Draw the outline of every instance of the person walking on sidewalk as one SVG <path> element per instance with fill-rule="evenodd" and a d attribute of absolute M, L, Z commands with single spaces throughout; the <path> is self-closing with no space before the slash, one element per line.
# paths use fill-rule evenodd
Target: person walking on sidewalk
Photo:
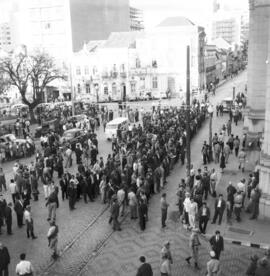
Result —
<path fill-rule="evenodd" d="M 167 254 L 164 254 L 164 255 L 161 262 L 160 270 L 161 276 L 172 276 L 171 271 L 171 264 L 170 262 Z"/>
<path fill-rule="evenodd" d="M 190 256 L 185 259 L 188 264 L 190 265 L 190 261 L 192 257 L 194 260 L 194 265 L 196 269 L 200 269 L 198 265 L 199 251 L 199 247 L 201 244 L 199 238 L 199 234 L 198 236 L 199 229 L 195 228 L 193 228 L 192 231 L 189 241 L 189 246 L 191 249 L 191 256 Z"/>
<path fill-rule="evenodd" d="M 160 201 L 161 207 L 161 220 L 162 228 L 166 227 L 167 213 L 168 208 L 169 204 L 167 202 L 166 197 L 166 193 L 163 193 Z"/>
<path fill-rule="evenodd" d="M 195 228 L 196 217 L 198 213 L 198 206 L 197 202 L 195 202 L 193 197 L 190 198 L 190 202 L 189 219 L 189 223 L 191 228 Z"/>
<path fill-rule="evenodd" d="M 56 219 L 56 209 L 59 208 L 58 191 L 58 187 L 54 187 L 54 191 L 50 194 L 46 203 L 46 208 L 48 205 L 48 216 L 47 221 L 55 221 Z"/>
<path fill-rule="evenodd" d="M 225 158 L 224 151 L 221 152 L 220 163 L 221 173 L 224 173 L 224 168 L 226 168 L 226 163 Z"/>
<path fill-rule="evenodd" d="M 22 200 L 21 200 L 19 195 L 17 195 L 17 200 L 15 201 L 14 210 L 16 214 L 17 218 L 17 224 L 20 229 L 24 224 L 23 223 L 24 208 Z"/>
<path fill-rule="evenodd" d="M 161 250 L 161 261 L 165 255 L 166 253 L 171 264 L 173 264 L 173 260 L 170 248 L 170 241 L 165 241 Z"/>
<path fill-rule="evenodd" d="M 203 202 L 203 204 L 198 213 L 199 221 L 199 228 L 201 233 L 204 234 L 206 233 L 206 229 L 208 222 L 210 218 L 210 211 L 209 207 L 208 207 L 206 202 Z"/>
<path fill-rule="evenodd" d="M 239 140 L 238 136 L 236 136 L 233 142 L 233 146 L 235 151 L 235 156 L 238 157 L 239 150 L 240 146 L 240 138 Z"/>
<path fill-rule="evenodd" d="M 24 212 L 24 216 L 27 228 L 26 230 L 27 232 L 27 238 L 30 238 L 30 234 L 32 238 L 32 239 L 36 239 L 37 238 L 34 233 L 34 227 L 33 222 L 34 224 L 31 212 L 31 207 L 32 206 L 28 205 L 25 210 Z"/>
<path fill-rule="evenodd" d="M 210 175 L 210 192 L 212 196 L 212 197 L 216 198 L 216 186 L 218 178 L 217 173 L 214 168 L 213 168 Z"/>
<path fill-rule="evenodd" d="M 221 194 L 219 194 L 219 198 L 217 200 L 216 198 L 215 205 L 215 211 L 213 219 L 212 224 L 215 224 L 217 219 L 218 217 L 219 219 L 218 224 L 220 225 L 222 221 L 223 214 L 226 207 L 226 203 L 224 199 L 223 200 L 223 195 Z"/>
<path fill-rule="evenodd" d="M 259 205 L 261 194 L 261 192 L 258 186 L 256 186 L 251 192 L 250 204 L 251 214 L 250 220 L 254 219 L 258 219 L 257 218 L 259 214 Z"/>
<path fill-rule="evenodd" d="M 112 198 L 112 203 L 110 211 L 111 213 L 111 217 L 113 224 L 113 230 L 116 231 L 121 231 L 122 229 L 120 228 L 120 224 L 118 220 L 119 215 L 120 211 L 120 208 L 117 200 L 117 196 L 115 195 L 116 196 Z"/>
<path fill-rule="evenodd" d="M 209 241 L 212 249 L 215 253 L 216 259 L 219 260 L 221 252 L 222 251 L 224 251 L 224 242 L 223 238 L 220 234 L 220 231 L 218 230 L 214 233 L 216 234 L 212 236 Z"/>
<path fill-rule="evenodd" d="M 5 218 L 7 229 L 7 233 L 8 235 L 12 235 L 13 234 L 12 231 L 12 204 L 10 201 L 5 208 L 4 212 L 5 216 Z"/>
<path fill-rule="evenodd" d="M 239 162 L 239 171 L 241 168 L 242 172 L 244 172 L 245 168 L 246 157 L 246 153 L 245 153 L 244 149 L 241 149 L 238 156 Z"/>
<path fill-rule="evenodd" d="M 236 218 L 237 222 L 240 222 L 241 220 L 241 212 L 243 199 L 243 195 L 242 195 L 241 191 L 237 191 L 237 192 L 234 196 L 234 211 Z"/>
<path fill-rule="evenodd" d="M 146 263 L 146 258 L 143 256 L 142 255 L 139 259 L 141 263 L 141 266 L 138 268 L 136 276 L 153 276 L 153 273 L 151 265 L 148 263 Z"/>
<path fill-rule="evenodd" d="M 8 267 L 10 263 L 10 257 L 9 252 L 7 248 L 8 247 L 3 246 L 3 245 L 0 241 L 0 276 L 9 276 Z"/>
<path fill-rule="evenodd" d="M 211 259 L 207 262 L 207 276 L 212 276 L 217 275 L 220 271 L 220 262 L 217 258 L 216 260 L 216 255 L 214 251 L 210 251 L 210 255 Z"/>
<path fill-rule="evenodd" d="M 54 259 L 56 259 L 58 256 L 57 250 L 58 238 L 59 229 L 57 225 L 56 225 L 54 221 L 53 220 L 50 224 L 50 227 L 48 233 L 47 232 L 48 244 L 49 247 L 52 251 L 52 256 L 50 256 Z"/>

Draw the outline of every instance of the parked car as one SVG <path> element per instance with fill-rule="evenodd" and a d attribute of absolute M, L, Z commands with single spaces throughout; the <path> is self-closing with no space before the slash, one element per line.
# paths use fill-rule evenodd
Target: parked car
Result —
<path fill-rule="evenodd" d="M 60 140 L 60 145 L 62 146 L 67 143 L 67 142 L 71 144 L 72 150 L 76 150 L 75 149 L 77 143 L 83 143 L 86 139 L 87 141 L 87 134 L 82 130 L 77 128 L 73 128 L 73 129 L 66 130 L 63 134 Z"/>
<path fill-rule="evenodd" d="M 8 147 L 8 151 L 10 151 L 8 146 L 12 146 L 12 149 L 13 153 L 9 158 L 7 157 L 4 159 L 9 160 L 16 158 L 20 158 L 28 156 L 31 156 L 35 151 L 35 146 L 34 142 L 31 138 L 23 139 L 17 139 L 14 134 L 7 134 L 0 137 L 0 148 L 2 153 L 3 149 L 5 152 L 7 149 L 7 145 Z"/>

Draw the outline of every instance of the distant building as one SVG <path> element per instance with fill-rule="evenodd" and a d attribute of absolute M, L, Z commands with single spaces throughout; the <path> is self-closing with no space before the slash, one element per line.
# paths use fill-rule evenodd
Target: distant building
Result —
<path fill-rule="evenodd" d="M 139 31 L 144 29 L 144 25 L 143 12 L 142 10 L 132 7 L 130 7 L 130 30 L 133 31 Z"/>
<path fill-rule="evenodd" d="M 12 26 L 14 30 L 16 44 L 22 44 L 26 45 L 28 49 L 39 48 L 43 48 L 55 56 L 60 58 L 64 58 L 71 55 L 72 51 L 77 51 L 82 48 L 85 42 L 91 40 L 98 40 L 107 39 L 111 32 L 122 31 L 130 31 L 130 13 L 128 0 L 115 0 L 111 1 L 103 0 L 93 0 L 89 1 L 83 0 L 45 0 L 41 1 L 33 0 L 14 0 L 15 2 L 12 12 Z"/>
<path fill-rule="evenodd" d="M 9 50 L 11 49 L 13 45 L 12 40 L 12 36 L 10 27 L 9 23 L 0 23 L 0 48 L 2 48 L 4 50 Z"/>
<path fill-rule="evenodd" d="M 80 51 L 73 55 L 72 69 L 73 81 L 76 90 L 76 97 L 81 97 L 98 98 L 100 100 L 122 100 L 140 98 L 151 96 L 157 98 L 161 98 L 170 96 L 175 97 L 185 98 L 186 88 L 186 60 L 187 46 L 190 46 L 191 91 L 195 94 L 205 87 L 205 71 L 204 56 L 205 36 L 204 29 L 196 25 L 188 19 L 181 17 L 174 17 L 165 20 L 151 31 L 140 31 L 120 32 L 112 33 L 106 41 L 91 41 Z"/>
<path fill-rule="evenodd" d="M 240 24 L 239 20 L 236 19 L 238 18 L 231 17 L 230 18 L 218 19 L 214 20 L 212 23 L 212 40 L 216 39 L 220 37 L 227 41 L 230 44 L 240 44 Z"/>
<path fill-rule="evenodd" d="M 241 15 L 241 19 L 240 36 L 240 40 L 242 45 L 243 45 L 248 41 L 249 33 L 249 13 L 248 11 L 246 12 L 245 13 Z"/>

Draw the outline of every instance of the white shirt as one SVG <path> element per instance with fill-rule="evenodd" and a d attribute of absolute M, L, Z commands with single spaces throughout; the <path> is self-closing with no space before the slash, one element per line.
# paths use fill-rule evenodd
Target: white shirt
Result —
<path fill-rule="evenodd" d="M 25 209 L 24 214 L 25 221 L 31 222 L 31 214 L 27 209 L 26 211 Z"/>
<path fill-rule="evenodd" d="M 16 274 L 22 275 L 31 273 L 32 271 L 33 273 L 33 268 L 31 263 L 29 262 L 31 261 L 22 260 L 17 264 L 16 269 Z"/>
<path fill-rule="evenodd" d="M 10 192 L 11 194 L 15 194 L 16 192 L 16 183 L 10 183 L 9 188 L 10 188 Z"/>
<path fill-rule="evenodd" d="M 237 187 L 239 191 L 245 192 L 245 184 L 243 182 L 239 182 L 238 184 L 237 182 Z"/>
<path fill-rule="evenodd" d="M 191 202 L 189 197 L 186 197 L 183 203 L 185 211 L 189 213 L 190 211 L 191 206 Z"/>
<path fill-rule="evenodd" d="M 121 190 L 118 190 L 117 194 L 117 198 L 120 204 L 121 203 L 124 201 L 125 197 L 125 191 L 123 189 L 119 189 Z"/>
<path fill-rule="evenodd" d="M 220 208 L 221 206 L 222 200 L 219 199 L 218 202 L 217 207 Z"/>

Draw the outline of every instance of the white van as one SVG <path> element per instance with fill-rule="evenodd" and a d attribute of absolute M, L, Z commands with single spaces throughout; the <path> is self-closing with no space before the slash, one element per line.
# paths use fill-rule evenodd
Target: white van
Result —
<path fill-rule="evenodd" d="M 123 128 L 123 127 L 127 129 L 128 127 L 128 118 L 124 117 L 119 117 L 107 123 L 105 130 L 105 134 L 107 139 L 112 139 L 112 136 L 117 137 L 117 129 L 119 128 Z"/>

